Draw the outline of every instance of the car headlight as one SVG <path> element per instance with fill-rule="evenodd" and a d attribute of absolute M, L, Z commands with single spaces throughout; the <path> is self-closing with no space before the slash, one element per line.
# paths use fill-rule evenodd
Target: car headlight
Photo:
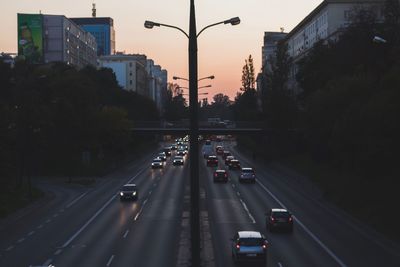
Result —
<path fill-rule="evenodd" d="M 131 194 L 134 196 L 135 196 L 137 192 L 136 191 Z"/>
<path fill-rule="evenodd" d="M 154 163 L 150 164 L 153 166 L 156 164 Z"/>
<path fill-rule="evenodd" d="M 122 192 L 120 192 L 120 196 L 123 196 L 125 194 Z"/>

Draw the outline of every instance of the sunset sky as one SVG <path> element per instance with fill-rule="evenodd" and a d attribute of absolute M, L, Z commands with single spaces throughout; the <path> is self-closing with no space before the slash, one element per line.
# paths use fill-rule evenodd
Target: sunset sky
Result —
<path fill-rule="evenodd" d="M 167 28 L 155 28 L 151 30 L 145 29 L 143 25 L 145 20 L 151 20 L 180 27 L 188 32 L 189 12 L 189 0 L 183 0 L 99 0 L 95 1 L 83 0 L 0 0 L 2 11 L 1 21 L 2 29 L 0 44 L 0 52 L 17 52 L 17 13 L 37 13 L 63 15 L 67 17 L 91 17 L 92 2 L 96 3 L 98 17 L 110 17 L 114 19 L 114 25 L 116 33 L 116 45 L 117 51 L 145 54 L 168 71 L 169 80 L 174 76 L 188 77 L 187 38 L 181 33 L 175 30 Z M 251 54 L 254 59 L 256 73 L 260 70 L 264 31 L 279 31 L 282 26 L 288 32 L 294 27 L 323 0 L 196 0 L 197 31 L 200 31 L 204 26 L 233 17 L 240 16 L 241 24 L 237 26 L 223 25 L 208 29 L 198 39 L 199 73 L 199 78 L 213 74 L 217 78 L 210 83 L 214 86 L 206 89 L 210 98 L 217 93 L 221 92 L 230 96 L 232 100 L 241 86 L 241 71 L 245 59 Z M 210 81 L 202 81 L 199 86 L 208 84 Z M 187 86 L 186 82 L 180 82 L 180 86 Z"/>

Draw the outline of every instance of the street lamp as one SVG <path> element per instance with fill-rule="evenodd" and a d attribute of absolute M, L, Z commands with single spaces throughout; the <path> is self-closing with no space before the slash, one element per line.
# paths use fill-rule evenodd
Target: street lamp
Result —
<path fill-rule="evenodd" d="M 191 266 L 196 267 L 200 266 L 200 219 L 199 202 L 200 198 L 199 177 L 199 149 L 198 134 L 199 130 L 198 123 L 198 62 L 197 52 L 198 50 L 197 43 L 197 38 L 205 29 L 221 24 L 225 24 L 238 25 L 241 20 L 237 17 L 227 20 L 209 25 L 205 27 L 197 34 L 196 26 L 195 9 L 194 0 L 190 0 L 190 17 L 189 34 L 178 27 L 170 25 L 149 21 L 145 21 L 144 25 L 147 29 L 151 29 L 155 26 L 158 27 L 162 26 L 176 29 L 183 33 L 189 40 L 188 50 L 189 56 L 189 100 L 190 122 L 190 166 L 191 208 L 190 216 L 191 234 Z"/>
<path fill-rule="evenodd" d="M 189 79 L 175 76 L 173 76 L 173 80 L 182 80 L 189 81 Z M 200 81 L 206 79 L 214 79 L 215 77 L 214 75 L 210 75 L 212 76 L 208 76 L 197 80 Z"/>
<path fill-rule="evenodd" d="M 197 95 L 207 95 L 210 93 L 206 92 L 204 93 L 200 93 Z M 182 94 L 180 95 L 189 96 L 189 94 L 188 94 Z"/>
<path fill-rule="evenodd" d="M 198 87 L 198 89 L 209 88 L 213 86 L 211 85 L 205 85 L 207 86 L 202 86 Z M 183 87 L 179 86 L 176 88 L 181 89 L 188 89 L 189 91 L 189 88 L 187 87 Z"/>

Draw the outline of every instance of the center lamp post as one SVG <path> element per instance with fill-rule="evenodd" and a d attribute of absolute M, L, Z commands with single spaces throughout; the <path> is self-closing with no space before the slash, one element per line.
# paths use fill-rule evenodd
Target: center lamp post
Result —
<path fill-rule="evenodd" d="M 200 221 L 199 198 L 200 194 L 199 181 L 199 144 L 198 137 L 199 133 L 198 120 L 198 76 L 197 39 L 203 31 L 211 27 L 221 24 L 227 24 L 236 25 L 240 24 L 240 19 L 238 17 L 205 26 L 198 34 L 196 29 L 195 6 L 194 0 L 190 0 L 190 17 L 189 34 L 180 28 L 175 26 L 151 21 L 145 21 L 144 26 L 148 29 L 161 26 L 176 29 L 185 35 L 189 40 L 188 50 L 189 54 L 189 100 L 190 122 L 190 129 L 189 133 L 190 139 L 190 176 L 191 210 L 190 214 L 191 236 L 191 267 L 200 267 Z"/>

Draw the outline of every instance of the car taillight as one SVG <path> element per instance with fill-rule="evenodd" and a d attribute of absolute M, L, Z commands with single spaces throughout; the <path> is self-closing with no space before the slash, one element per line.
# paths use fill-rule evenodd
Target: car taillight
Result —
<path fill-rule="evenodd" d="M 275 220 L 275 218 L 271 216 L 270 219 L 273 223 Z"/>
<path fill-rule="evenodd" d="M 214 177 L 218 177 L 217 172 L 216 174 L 215 172 Z"/>
<path fill-rule="evenodd" d="M 289 222 L 292 222 L 293 220 L 293 218 L 291 217 L 289 217 Z"/>
<path fill-rule="evenodd" d="M 225 177 L 227 177 L 227 174 L 225 172 Z"/>
<path fill-rule="evenodd" d="M 240 245 L 238 244 L 236 244 L 236 249 L 239 250 L 240 249 Z"/>

